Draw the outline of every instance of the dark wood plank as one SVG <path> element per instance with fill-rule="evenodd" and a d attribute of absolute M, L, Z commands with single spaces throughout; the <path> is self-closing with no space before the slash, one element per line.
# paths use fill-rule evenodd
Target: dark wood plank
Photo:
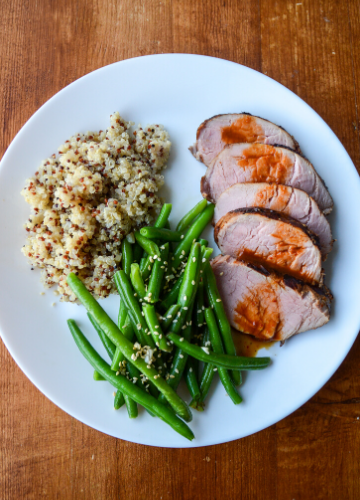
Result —
<path fill-rule="evenodd" d="M 225 58 L 262 71 L 291 89 L 312 106 L 329 124 L 342 141 L 358 168 L 360 164 L 359 121 L 358 112 L 360 76 L 358 39 L 360 35 L 359 3 L 354 0 L 342 3 L 331 0 L 289 2 L 285 0 L 250 1 L 220 0 L 197 2 L 186 0 L 117 1 L 101 2 L 97 0 L 27 1 L 15 0 L 3 3 L 0 19 L 0 111 L 1 117 L 0 152 L 1 156 L 16 133 L 36 109 L 59 90 L 81 76 L 104 65 L 130 57 L 161 52 L 191 52 Z M 253 436 L 231 443 L 192 450 L 169 450 L 132 444 L 106 436 L 72 419 L 49 401 L 26 379 L 1 343 L 0 358 L 3 370 L 1 380 L 0 425 L 2 438 L 0 498 L 53 498 L 80 499 L 123 498 L 132 499 L 217 498 L 263 499 L 360 498 L 359 461 L 360 371 L 358 364 L 360 345 L 358 340 L 346 360 L 331 380 L 312 400 L 282 422 Z"/>

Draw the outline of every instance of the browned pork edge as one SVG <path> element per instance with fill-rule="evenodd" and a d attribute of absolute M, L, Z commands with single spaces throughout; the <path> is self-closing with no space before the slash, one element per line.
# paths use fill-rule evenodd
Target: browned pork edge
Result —
<path fill-rule="evenodd" d="M 318 237 L 303 224 L 301 222 L 282 212 L 278 212 L 271 209 L 254 207 L 248 207 L 244 208 L 239 208 L 229 212 L 220 219 L 215 226 L 214 231 L 214 239 L 218 245 L 218 234 L 221 229 L 234 217 L 238 214 L 257 213 L 265 216 L 272 219 L 288 223 L 295 227 L 299 228 L 307 235 L 314 245 L 320 249 L 319 241 Z"/>
<path fill-rule="evenodd" d="M 295 146 L 295 147 L 294 151 L 300 154 L 301 154 L 301 150 L 298 141 L 283 127 L 282 126 L 270 121 L 270 120 L 264 118 L 256 115 L 254 115 L 248 112 L 243 112 L 239 113 L 224 113 L 212 116 L 201 123 L 197 130 L 196 136 L 196 140 L 198 140 L 203 127 L 204 129 L 207 123 L 215 118 L 222 116 L 236 114 L 242 114 L 255 117 L 261 119 L 270 123 L 280 128 L 285 132 L 293 139 Z M 193 146 L 190 146 L 189 149 L 194 155 L 194 153 L 192 150 Z M 292 150 L 291 148 L 287 147 L 287 149 Z M 285 146 L 280 146 L 283 147 Z"/>

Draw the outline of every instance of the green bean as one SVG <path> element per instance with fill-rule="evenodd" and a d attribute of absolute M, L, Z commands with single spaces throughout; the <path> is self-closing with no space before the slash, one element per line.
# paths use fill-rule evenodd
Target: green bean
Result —
<path fill-rule="evenodd" d="M 120 363 L 124 361 L 124 355 L 123 355 L 121 350 L 117 347 L 116 348 L 115 353 L 112 359 L 111 368 L 115 372 L 119 371 Z M 126 319 L 126 323 L 121 329 L 122 334 L 129 340 L 132 341 L 134 336 L 134 332 L 133 328 L 130 323 L 130 318 L 128 314 L 127 313 Z"/>
<path fill-rule="evenodd" d="M 146 330 L 147 328 L 146 323 L 141 313 L 141 309 L 139 304 L 135 297 L 134 298 L 134 293 L 125 273 L 120 270 L 115 273 L 114 278 L 115 283 L 120 295 L 124 298 L 126 305 L 129 310 L 129 314 L 131 321 L 135 334 L 138 338 L 139 342 L 143 345 L 148 345 L 154 349 L 155 345 L 150 337 L 146 337 Z"/>
<path fill-rule="evenodd" d="M 124 396 L 120 389 L 119 388 L 116 392 L 114 399 L 114 409 L 118 410 L 120 408 L 125 404 L 125 401 Z"/>
<path fill-rule="evenodd" d="M 139 266 L 140 268 L 141 273 L 143 274 L 143 272 L 147 266 L 147 259 L 148 258 L 145 257 L 141 258 Z M 150 273 L 151 271 L 151 265 L 150 267 Z M 142 278 L 146 279 L 145 277 Z"/>
<path fill-rule="evenodd" d="M 140 264 L 141 259 L 143 254 L 143 250 L 138 243 L 134 242 L 136 243 L 133 246 L 133 262 L 136 263 Z"/>
<path fill-rule="evenodd" d="M 177 280 L 176 282 L 170 291 L 165 295 L 164 299 L 160 302 L 159 307 L 164 311 L 168 309 L 168 308 L 176 303 L 178 298 L 179 292 L 183 278 L 183 273 Z"/>
<path fill-rule="evenodd" d="M 160 252 L 157 244 L 151 240 L 141 235 L 137 230 L 134 234 L 137 242 L 149 256 L 158 256 Z"/>
<path fill-rule="evenodd" d="M 183 240 L 179 244 L 176 249 L 174 253 L 174 257 L 171 263 L 172 269 L 176 270 L 179 266 L 182 260 L 189 252 L 192 244 L 194 240 L 197 240 L 207 225 L 212 219 L 214 211 L 214 204 L 209 204 L 205 209 L 193 223 L 189 228 L 186 233 Z"/>
<path fill-rule="evenodd" d="M 129 418 L 136 418 L 138 415 L 138 409 L 137 404 L 132 398 L 127 395 L 124 394 L 124 398 Z"/>
<path fill-rule="evenodd" d="M 164 224 L 164 228 L 168 229 L 172 229 L 171 228 L 169 221 L 167 219 L 165 226 Z"/>
<path fill-rule="evenodd" d="M 120 304 L 118 316 L 118 326 L 121 331 L 126 322 L 126 320 L 128 313 L 128 309 L 126 305 L 125 301 L 120 295 Z"/>
<path fill-rule="evenodd" d="M 200 244 L 195 241 L 192 245 L 189 257 L 187 262 L 179 292 L 179 294 L 177 302 L 181 307 L 176 319 L 172 323 L 170 331 L 177 334 L 183 327 L 187 313 L 187 310 L 193 305 L 196 294 L 198 281 L 199 281 L 200 269 Z"/>
<path fill-rule="evenodd" d="M 258 358 L 243 357 L 224 354 L 216 354 L 208 349 L 200 347 L 190 343 L 178 335 L 170 332 L 167 336 L 177 347 L 181 347 L 182 350 L 194 358 L 207 363 L 211 363 L 218 367 L 220 367 L 232 370 L 258 370 L 266 368 L 270 363 L 270 358 L 266 357 Z"/>
<path fill-rule="evenodd" d="M 213 364 L 208 363 L 205 366 L 201 376 L 200 383 L 200 391 L 201 395 L 198 399 L 194 399 L 190 402 L 190 406 L 195 409 L 199 411 L 203 411 L 204 407 L 204 402 L 209 391 L 215 374 L 216 369 Z"/>
<path fill-rule="evenodd" d="M 155 343 L 162 351 L 171 352 L 173 347 L 168 343 L 159 323 L 155 308 L 153 305 L 147 304 L 143 304 L 143 310 L 146 322 Z"/>
<path fill-rule="evenodd" d="M 200 245 L 207 247 L 208 245 L 208 240 L 201 238 L 197 241 L 201 244 Z"/>
<path fill-rule="evenodd" d="M 187 363 L 185 371 L 185 379 L 188 389 L 193 401 L 200 399 L 201 393 L 198 381 L 197 375 L 197 371 L 198 367 L 197 362 L 194 358 L 188 357 Z"/>
<path fill-rule="evenodd" d="M 203 327 L 204 321 L 204 282 L 202 277 L 200 275 L 197 292 L 196 299 L 196 323 L 199 328 Z"/>
<path fill-rule="evenodd" d="M 180 345 L 175 351 L 171 366 L 169 373 L 169 378 L 167 379 L 167 383 L 176 390 L 179 384 L 186 366 L 188 356 L 185 352 L 184 353 Z M 191 306 L 188 312 L 187 310 L 186 319 L 186 324 L 185 328 L 182 333 L 187 340 L 190 341 L 192 329 L 191 328 L 191 324 L 192 308 Z M 159 397 L 159 401 L 164 402 L 166 401 L 162 393 Z"/>
<path fill-rule="evenodd" d="M 152 240 L 156 239 L 168 242 L 172 241 L 173 242 L 179 242 L 184 237 L 182 233 L 177 231 L 173 231 L 168 229 L 163 228 L 149 227 L 144 227 L 140 230 L 140 234 L 145 237 Z"/>
<path fill-rule="evenodd" d="M 226 353 L 233 356 L 236 355 L 236 351 L 232 336 L 230 323 L 226 315 L 225 311 L 217 286 L 216 279 L 210 264 L 206 263 L 204 267 L 205 283 L 206 290 L 210 306 L 214 307 L 213 308 Z M 236 385 L 240 384 L 240 373 L 235 371 L 231 374 Z"/>
<path fill-rule="evenodd" d="M 155 369 L 150 366 L 143 358 L 136 357 L 133 343 L 126 339 L 115 324 L 86 288 L 80 279 L 74 273 L 70 273 L 67 277 L 67 282 L 71 289 L 79 300 L 92 315 L 104 332 L 116 346 L 121 349 L 126 359 L 136 366 L 160 391 L 165 394 L 167 400 L 177 414 L 187 421 L 190 421 L 192 417 L 190 410 L 186 404 L 166 382 L 158 373 Z M 97 370 L 102 374 L 101 370 Z"/>
<path fill-rule="evenodd" d="M 211 345 L 215 353 L 224 354 L 224 350 L 214 314 L 211 308 L 207 308 L 205 311 L 205 317 L 208 328 L 209 329 Z M 239 404 L 243 401 L 240 395 L 239 395 L 227 370 L 219 367 L 218 371 L 220 379 L 227 393 L 230 397 L 234 404 Z"/>
<path fill-rule="evenodd" d="M 169 252 L 169 243 L 167 243 L 160 247 L 160 254 L 154 263 L 149 281 L 146 300 L 152 303 L 158 302 L 162 285 L 164 275 L 166 267 L 169 264 L 167 263 Z"/>
<path fill-rule="evenodd" d="M 132 285 L 139 297 L 144 298 L 147 294 L 142 276 L 141 274 L 139 265 L 135 263 L 134 262 L 131 266 L 131 271 L 130 275 L 131 283 Z"/>
<path fill-rule="evenodd" d="M 164 204 L 160 213 L 157 219 L 154 224 L 154 228 L 164 228 L 168 223 L 168 218 L 170 214 L 172 208 L 172 204 Z M 143 279 L 146 280 L 149 276 L 151 272 L 153 260 L 150 254 L 140 263 L 140 269 Z"/>
<path fill-rule="evenodd" d="M 105 379 L 102 375 L 95 370 L 94 369 L 93 378 L 96 381 L 104 381 Z"/>
<path fill-rule="evenodd" d="M 113 359 L 112 357 L 111 369 L 115 372 L 117 372 L 119 369 L 120 364 L 124 359 L 124 357 L 120 348 L 116 348 L 116 349 Z"/>
<path fill-rule="evenodd" d="M 131 397 L 134 401 L 142 405 L 164 421 L 180 434 L 192 441 L 194 436 L 190 428 L 175 415 L 172 410 L 158 402 L 157 400 L 135 385 L 125 377 L 114 375 L 109 366 L 98 354 L 87 340 L 73 320 L 68 320 L 69 329 L 80 351 L 93 367 L 96 370 L 115 387 L 120 390 L 126 395 Z M 110 326 L 105 312 L 101 311 L 102 321 L 99 321 L 98 312 L 94 313 L 94 317 L 106 333 L 107 329 L 104 326 L 104 320 L 107 326 Z M 114 323 L 110 321 L 112 323 L 110 330 L 116 332 L 116 338 L 120 338 L 121 334 Z M 77 288 L 78 293 L 81 288 Z M 83 296 L 81 291 L 79 295 Z"/>
<path fill-rule="evenodd" d="M 205 209 L 207 205 L 207 200 L 203 199 L 190 210 L 179 222 L 176 228 L 177 231 L 182 231 L 187 228 L 198 215 Z"/>
<path fill-rule="evenodd" d="M 203 411 L 204 407 L 204 402 L 209 391 L 211 386 L 211 384 L 217 370 L 215 366 L 209 363 L 205 363 L 203 369 L 200 379 L 200 397 L 197 401 L 193 399 L 190 404 L 191 406 L 199 411 Z M 202 343 L 202 347 L 206 347 L 210 344 L 209 337 L 209 330 L 205 323 L 204 333 Z"/>
<path fill-rule="evenodd" d="M 213 249 L 209 247 L 203 247 L 202 245 L 202 264 L 205 264 L 210 258 L 213 252 Z M 203 265 L 202 268 L 203 270 Z"/>
<path fill-rule="evenodd" d="M 163 320 L 161 324 L 162 329 L 166 332 L 169 328 L 172 322 L 175 318 L 180 308 L 180 304 L 175 304 L 170 306 L 168 310 L 164 313 L 163 318 Z"/>
<path fill-rule="evenodd" d="M 127 276 L 130 277 L 130 273 L 131 265 L 133 262 L 133 249 L 131 243 L 127 240 L 126 236 L 122 241 L 121 243 L 122 261 L 122 267 Z"/>
<path fill-rule="evenodd" d="M 113 359 L 116 349 L 115 345 L 111 342 L 111 341 L 105 334 L 91 315 L 91 314 L 87 313 L 87 315 L 94 328 L 98 334 L 102 343 L 104 346 L 111 360 L 112 359 Z"/>
<path fill-rule="evenodd" d="M 168 219 L 170 215 L 172 208 L 172 204 L 166 203 L 165 203 L 162 208 L 154 224 L 154 227 L 159 228 L 164 228 L 167 223 L 168 223 Z"/>

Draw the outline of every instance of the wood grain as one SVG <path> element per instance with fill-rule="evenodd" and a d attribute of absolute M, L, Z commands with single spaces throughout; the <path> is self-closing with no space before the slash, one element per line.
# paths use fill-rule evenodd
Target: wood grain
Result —
<path fill-rule="evenodd" d="M 203 54 L 229 59 L 263 72 L 288 87 L 313 107 L 338 135 L 360 172 L 359 106 L 360 98 L 360 4 L 354 0 L 343 1 L 229 0 L 153 0 L 145 2 L 138 0 L 61 0 L 57 2 L 49 0 L 2 0 L 0 22 L 0 155 L 4 153 L 17 131 L 42 104 L 63 87 L 85 74 L 107 64 L 138 55 L 171 52 L 183 52 Z M 360 342 L 359 338 L 344 362 L 334 376 L 316 396 L 296 412 L 276 425 L 257 434 L 232 443 L 191 450 L 177 450 L 153 448 L 132 444 L 106 436 L 76 421 L 47 400 L 23 375 L 1 342 L 0 355 L 2 369 L 0 413 L 1 452 L 0 499 L 11 499 L 190 499 L 355 499 L 360 498 L 360 367 Z"/>

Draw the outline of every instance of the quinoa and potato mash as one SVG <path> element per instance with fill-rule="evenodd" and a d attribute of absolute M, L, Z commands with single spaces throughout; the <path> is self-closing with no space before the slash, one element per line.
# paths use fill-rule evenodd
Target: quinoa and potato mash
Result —
<path fill-rule="evenodd" d="M 96 298 L 104 297 L 117 292 L 112 277 L 121 260 L 120 241 L 134 230 L 152 223 L 162 206 L 162 202 L 157 193 L 164 182 L 162 171 L 166 166 L 169 157 L 171 145 L 167 131 L 161 125 L 139 126 L 131 133 L 129 129 L 133 124 L 125 121 L 117 112 L 110 116 L 110 125 L 107 130 L 74 135 L 59 148 L 58 155 L 53 155 L 42 162 L 34 176 L 28 179 L 21 193 L 33 209 L 25 227 L 29 237 L 21 250 L 33 266 L 42 269 L 42 281 L 46 287 L 56 286 L 55 292 L 64 301 L 76 301 L 75 297 L 66 283 L 66 277 L 71 272 L 76 273 Z"/>

